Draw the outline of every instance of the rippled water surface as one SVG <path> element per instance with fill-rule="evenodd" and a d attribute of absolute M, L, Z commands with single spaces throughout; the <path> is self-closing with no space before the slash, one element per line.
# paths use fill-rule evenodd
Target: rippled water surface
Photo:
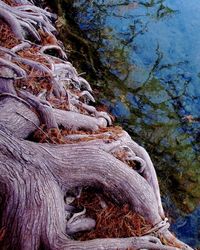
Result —
<path fill-rule="evenodd" d="M 80 27 L 87 35 L 99 52 L 101 60 L 110 70 L 114 74 L 122 80 L 120 84 L 111 83 L 115 98 L 109 99 L 109 92 L 102 102 L 106 103 L 112 112 L 137 141 L 145 146 L 152 157 L 159 177 L 165 209 L 173 217 L 172 228 L 181 239 L 194 246 L 200 246 L 200 210 L 198 206 L 200 198 L 200 102 L 200 7 L 199 0 L 167 0 L 131 1 L 127 0 L 121 1 L 101 0 L 82 1 L 78 0 L 74 5 L 78 10 L 75 17 Z M 182 211 L 190 214 L 180 217 Z M 189 122 L 185 117 L 191 115 Z"/>

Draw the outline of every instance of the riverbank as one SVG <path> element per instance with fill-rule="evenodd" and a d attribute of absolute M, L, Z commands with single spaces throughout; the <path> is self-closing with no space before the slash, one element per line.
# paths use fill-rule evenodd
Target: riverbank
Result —
<path fill-rule="evenodd" d="M 193 230 L 192 222 L 194 224 L 197 232 L 199 230 L 197 225 L 198 219 L 195 214 L 198 214 L 198 209 L 194 211 L 191 215 L 181 218 L 180 215 L 186 214 L 194 210 L 198 204 L 199 200 L 199 188 L 198 170 L 199 164 L 197 152 L 198 143 L 194 144 L 194 140 L 197 129 L 195 124 L 182 121 L 183 116 L 180 112 L 184 107 L 178 98 L 174 98 L 173 109 L 171 105 L 157 104 L 152 104 L 149 99 L 155 100 L 156 95 L 161 91 L 161 97 L 164 90 L 159 81 L 156 80 L 147 82 L 147 88 L 138 92 L 138 89 L 134 90 L 114 75 L 110 74 L 109 69 L 105 70 L 105 66 L 99 60 L 101 56 L 95 50 L 95 42 L 90 42 L 85 32 L 80 29 L 80 22 L 75 22 L 74 18 L 78 16 L 78 9 L 72 8 L 72 1 L 67 1 L 63 4 L 59 1 L 60 5 L 59 9 L 61 18 L 68 26 L 67 30 L 71 29 L 75 35 L 66 35 L 72 33 L 63 29 L 61 33 L 65 35 L 60 39 L 70 42 L 70 47 L 73 57 L 69 56 L 78 69 L 80 66 L 80 72 L 87 72 L 87 77 L 96 89 L 96 93 L 100 103 L 106 104 L 110 112 L 117 117 L 117 121 L 129 132 L 136 141 L 144 146 L 150 153 L 157 170 L 165 209 L 168 213 L 175 223 L 173 228 L 182 237 L 193 245 L 198 245 L 198 236 L 195 232 L 190 234 L 188 230 Z M 179 13 L 169 9 L 167 5 L 162 8 L 156 3 L 148 7 L 152 17 L 157 18 L 157 23 L 162 23 L 166 21 L 165 17 L 170 18 Z M 172 78 L 178 85 L 179 77 L 181 77 L 183 83 L 190 81 L 190 76 L 183 74 L 178 76 L 174 73 Z M 155 71 L 159 69 L 159 64 L 161 63 L 162 53 L 157 50 L 158 59 L 153 67 Z M 88 56 L 88 47 L 92 49 L 91 58 L 94 58 L 95 64 Z M 77 63 L 79 56 L 84 59 L 81 63 Z M 183 63 L 176 65 L 180 72 Z M 91 65 L 101 66 L 94 71 Z M 174 68 L 168 65 L 167 70 L 171 68 L 176 72 Z M 76 47 L 77 36 L 78 38 L 78 46 Z M 187 155 L 187 162 L 183 157 Z M 156 11 L 151 13 L 151 8 Z M 173 93 L 169 99 L 176 94 Z M 171 93 L 168 90 L 167 95 Z M 170 81 L 166 83 L 170 85 Z M 160 112 L 156 112 L 161 108 Z M 185 228 L 187 224 L 187 231 Z M 188 233 L 190 235 L 187 239 Z"/>
<path fill-rule="evenodd" d="M 108 113 L 97 109 L 91 104 L 95 102 L 90 84 L 82 77 L 68 60 L 64 46 L 56 37 L 56 30 L 54 26 L 56 15 L 29 3 L 27 4 L 12 1 L 7 4 L 0 0 L 1 9 L 0 14 L 2 19 L 1 28 L 3 28 L 1 43 L 1 68 L 0 85 L 1 99 L 0 164 L 1 204 L 0 230 L 1 246 L 16 249 L 36 249 L 41 247 L 51 249 L 75 249 L 79 248 L 88 249 L 107 249 L 114 248 L 119 249 L 132 248 L 170 249 L 174 250 L 178 247 L 182 249 L 190 249 L 187 245 L 177 240 L 168 230 L 169 224 L 162 207 L 158 182 L 154 167 L 146 150 L 135 142 L 131 138 L 122 128 L 112 125 L 112 120 Z M 123 239 L 104 239 L 78 242 L 73 240 L 73 235 L 81 231 L 97 229 L 98 218 L 92 218 L 81 205 L 73 202 L 82 195 L 82 190 L 85 186 L 100 189 L 105 197 L 109 197 L 116 205 L 97 195 L 98 204 L 105 213 L 103 217 L 107 222 L 107 216 L 114 206 L 115 214 L 123 212 L 121 220 L 124 224 L 124 217 L 128 216 L 126 220 L 131 222 L 118 234 L 113 236 L 116 228 L 112 227 L 113 232 L 109 236 Z M 140 225 L 135 229 L 141 231 L 137 238 L 132 228 L 130 234 L 121 235 L 134 224 L 135 218 Z M 141 226 L 146 226 L 145 231 L 141 230 Z M 150 235 L 153 231 L 154 237 Z"/>

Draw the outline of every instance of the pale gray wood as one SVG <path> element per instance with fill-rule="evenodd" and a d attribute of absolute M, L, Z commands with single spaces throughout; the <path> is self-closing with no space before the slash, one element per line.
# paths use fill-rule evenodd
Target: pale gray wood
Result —
<path fill-rule="evenodd" d="M 86 89 L 83 93 L 92 98 L 88 91 L 92 92 L 90 84 L 80 76 L 70 63 L 59 59 L 63 63 L 56 63 L 55 57 L 44 55 L 51 66 L 51 69 L 40 63 L 20 57 L 8 49 L 1 47 L 4 56 L 0 58 L 1 69 L 0 84 L 0 216 L 0 227 L 6 227 L 6 235 L 0 243 L 0 249 L 23 250 L 76 250 L 97 249 L 101 250 L 134 249 L 156 249 L 173 250 L 177 248 L 162 245 L 158 237 L 147 236 L 116 239 L 99 239 L 82 242 L 72 240 L 66 233 L 66 225 L 69 233 L 77 232 L 85 228 L 91 228 L 96 222 L 88 218 L 80 218 L 75 222 L 65 220 L 65 209 L 64 196 L 66 192 L 78 188 L 88 186 L 102 188 L 111 198 L 119 203 L 129 203 L 131 208 L 143 216 L 157 231 L 165 240 L 179 244 L 180 249 L 191 249 L 172 235 L 164 223 L 164 213 L 161 202 L 158 181 L 153 164 L 146 150 L 133 141 L 128 134 L 124 131 L 113 140 L 101 139 L 95 139 L 94 133 L 92 142 L 58 145 L 42 144 L 28 141 L 27 138 L 43 123 L 49 128 L 57 128 L 61 126 L 70 130 L 77 130 L 94 131 L 112 124 L 109 114 L 102 112 L 97 112 L 95 108 L 79 101 L 81 88 Z M 12 7 L 0 0 L 0 16 L 2 20 L 8 23 L 16 36 L 21 40 L 23 40 L 27 32 L 39 42 L 41 38 L 37 29 L 39 27 L 44 31 L 55 38 L 52 33 L 55 29 L 50 20 L 54 15 L 31 4 L 27 1 L 19 0 L 22 4 L 29 3 L 27 6 Z M 77 107 L 75 112 L 53 109 L 46 100 L 41 98 L 41 92 L 37 98 L 30 93 L 14 90 L 13 81 L 17 78 L 27 79 L 27 73 L 19 66 L 11 61 L 12 57 L 48 75 L 54 96 L 59 101 L 61 96 L 65 96 L 71 91 L 71 87 L 76 89 L 75 93 L 71 92 L 71 96 L 75 99 L 74 103 L 90 115 L 80 114 Z M 115 152 L 120 149 L 128 150 L 128 157 L 141 163 L 142 167 L 139 172 L 132 169 L 120 160 L 115 157 Z M 21 45 L 15 46 L 12 51 L 16 51 L 24 47 L 23 41 Z M 42 51 L 46 48 L 35 44 Z M 48 97 L 52 98 L 52 92 L 49 90 Z"/>
<path fill-rule="evenodd" d="M 153 191 L 147 182 L 141 176 L 107 153 L 101 150 L 97 150 L 90 146 L 81 147 L 77 145 L 51 146 L 47 144 L 37 144 L 33 142 L 23 141 L 0 131 L 0 188 L 0 195 L 4 198 L 3 203 L 2 226 L 6 226 L 7 230 L 7 236 L 3 244 L 9 244 L 12 249 L 38 249 L 41 244 L 52 250 L 57 249 L 125 249 L 128 247 L 134 247 L 138 249 L 144 246 L 149 246 L 153 249 L 170 249 L 162 246 L 158 246 L 153 243 L 145 240 L 142 245 L 139 239 L 113 239 L 84 242 L 71 242 L 64 233 L 65 232 L 64 211 L 64 191 L 76 186 L 93 186 L 102 187 L 113 195 L 121 202 L 129 202 L 132 206 L 132 208 L 141 214 L 153 224 L 158 223 L 161 219 L 159 215 L 158 210 L 155 205 L 156 201 Z"/>

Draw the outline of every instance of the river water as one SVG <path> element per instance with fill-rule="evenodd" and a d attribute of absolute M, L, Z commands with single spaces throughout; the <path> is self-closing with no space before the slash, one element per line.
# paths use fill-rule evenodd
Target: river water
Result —
<path fill-rule="evenodd" d="M 185 242 L 195 247 L 200 247 L 200 210 L 198 206 L 200 198 L 200 116 L 200 7 L 199 0 L 143 0 L 139 1 L 121 0 L 116 1 L 108 0 L 75 1 L 74 6 L 77 10 L 74 17 L 79 26 L 93 43 L 99 53 L 101 61 L 112 73 L 120 79 L 121 83 L 112 83 L 112 90 L 114 98 L 109 99 L 109 93 L 101 101 L 106 104 L 118 120 L 137 142 L 144 146 L 150 154 L 155 165 L 161 187 L 163 201 L 165 209 L 172 219 L 172 230 Z"/>

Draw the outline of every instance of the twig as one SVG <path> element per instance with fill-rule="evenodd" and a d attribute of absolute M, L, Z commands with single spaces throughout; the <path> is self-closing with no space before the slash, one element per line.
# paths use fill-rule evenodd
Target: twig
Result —
<path fill-rule="evenodd" d="M 13 94 L 9 93 L 1 93 L 0 95 L 0 99 L 1 97 L 5 97 L 8 96 L 14 98 L 19 101 L 26 105 L 27 105 L 30 109 L 31 105 L 23 99 Z"/>

